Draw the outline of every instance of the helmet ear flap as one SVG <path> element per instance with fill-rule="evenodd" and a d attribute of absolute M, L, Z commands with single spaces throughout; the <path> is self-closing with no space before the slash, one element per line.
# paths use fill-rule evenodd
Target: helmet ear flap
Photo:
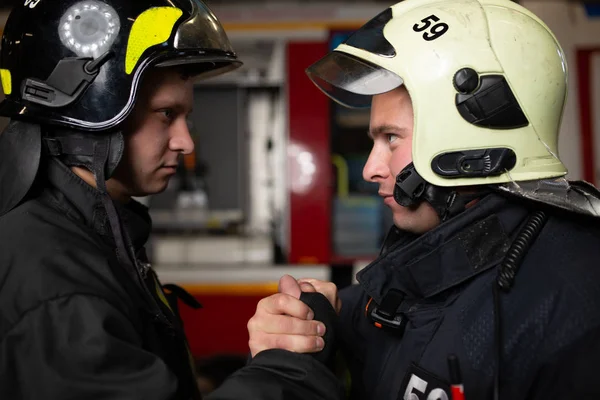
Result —
<path fill-rule="evenodd" d="M 38 171 L 41 157 L 41 129 L 39 125 L 18 121 L 12 121 L 0 136 L 0 194 L 0 217 L 18 205 L 25 197 L 32 186 Z"/>
<path fill-rule="evenodd" d="M 105 165 L 105 176 L 108 180 L 113 174 L 121 160 L 123 155 L 124 149 L 124 138 L 122 132 L 118 131 L 113 133 L 109 135 L 109 152 L 107 161 Z"/>
<path fill-rule="evenodd" d="M 95 159 L 96 155 L 96 147 L 101 146 L 108 146 L 108 153 L 107 158 L 103 163 L 104 167 L 103 174 L 105 179 L 109 179 L 116 169 L 123 155 L 124 147 L 124 138 L 121 131 L 117 131 L 101 135 L 93 135 L 83 132 L 64 130 L 58 130 L 50 131 L 44 139 L 44 144 L 48 150 L 50 156 L 58 157 L 66 166 L 80 166 L 97 173 L 98 160 Z"/>

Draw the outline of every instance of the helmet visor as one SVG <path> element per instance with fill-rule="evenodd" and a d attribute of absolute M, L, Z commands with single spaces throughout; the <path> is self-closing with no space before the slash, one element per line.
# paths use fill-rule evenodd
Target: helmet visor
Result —
<path fill-rule="evenodd" d="M 184 52 L 178 57 L 172 58 L 172 54 L 164 61 L 158 61 L 156 65 L 158 67 L 185 66 L 190 66 L 188 70 L 193 76 L 195 80 L 202 79 L 206 79 L 217 76 L 236 69 L 244 64 L 234 56 L 226 54 L 216 54 L 197 52 L 190 54 L 190 52 Z"/>
<path fill-rule="evenodd" d="M 183 50 L 200 49 L 208 51 L 220 51 L 226 53 L 234 53 L 233 49 L 227 36 L 219 21 L 211 10 L 200 1 L 191 0 L 191 4 L 192 8 L 191 15 L 187 20 L 181 23 L 176 32 L 174 47 L 178 50 Z"/>
<path fill-rule="evenodd" d="M 404 80 L 395 73 L 356 57 L 339 51 L 333 51 L 309 67 L 305 72 L 317 87 L 335 101 L 344 106 L 352 108 L 370 108 L 372 96 L 390 91 L 402 85 Z"/>
<path fill-rule="evenodd" d="M 174 45 L 175 49 L 180 52 L 179 56 L 170 58 L 165 61 L 159 61 L 156 66 L 161 67 L 200 64 L 197 77 L 205 78 L 222 74 L 239 67 L 243 64 L 237 57 L 225 32 L 219 21 L 212 11 L 202 2 L 195 0 L 189 0 L 192 9 L 190 18 L 180 24 L 176 31 Z"/>

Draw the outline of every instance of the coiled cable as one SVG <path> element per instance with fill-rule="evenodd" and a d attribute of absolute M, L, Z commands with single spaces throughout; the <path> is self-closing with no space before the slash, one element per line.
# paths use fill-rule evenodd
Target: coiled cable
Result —
<path fill-rule="evenodd" d="M 493 400 L 499 400 L 500 396 L 500 366 L 502 358 L 502 335 L 500 289 L 506 293 L 511 289 L 522 260 L 545 224 L 548 218 L 546 214 L 542 211 L 535 211 L 529 218 L 525 225 L 518 234 L 506 254 L 500 267 L 496 282 L 493 286 L 493 294 L 495 337 L 494 343 L 495 347 L 496 369 L 494 379 L 494 387 Z"/>
<path fill-rule="evenodd" d="M 547 220 L 546 214 L 542 211 L 537 211 L 529 218 L 525 225 L 516 238 L 507 252 L 499 271 L 497 282 L 500 287 L 503 291 L 508 292 L 512 286 L 517 272 L 523 258 L 531 245 L 538 235 Z"/>

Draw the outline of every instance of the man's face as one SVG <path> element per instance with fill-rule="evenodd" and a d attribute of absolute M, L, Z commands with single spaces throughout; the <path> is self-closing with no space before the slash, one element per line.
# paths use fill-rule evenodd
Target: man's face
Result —
<path fill-rule="evenodd" d="M 412 146 L 414 119 L 411 99 L 406 89 L 403 86 L 392 91 L 374 96 L 372 100 L 369 134 L 373 140 L 373 147 L 363 171 L 363 177 L 366 181 L 379 183 L 379 195 L 383 197 L 386 205 L 392 210 L 394 223 L 400 229 L 415 233 L 423 233 L 433 228 L 439 224 L 439 217 L 435 211 L 428 203 L 424 202 L 415 207 L 404 207 L 399 205 L 393 197 L 396 176 L 412 161 Z"/>
<path fill-rule="evenodd" d="M 142 83 L 137 102 L 124 130 L 125 147 L 123 157 L 109 183 L 111 190 L 121 197 L 140 196 L 158 193 L 166 189 L 169 180 L 176 172 L 179 154 L 189 154 L 195 149 L 188 127 L 187 118 L 193 107 L 193 81 L 183 77 L 177 69 L 166 68 L 164 69 L 155 69 L 148 74 Z"/>

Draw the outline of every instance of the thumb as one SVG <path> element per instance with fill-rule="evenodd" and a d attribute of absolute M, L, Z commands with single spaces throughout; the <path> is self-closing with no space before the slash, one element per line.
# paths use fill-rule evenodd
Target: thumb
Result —
<path fill-rule="evenodd" d="M 298 299 L 299 299 L 302 292 L 300 286 L 296 280 L 296 279 L 289 275 L 285 275 L 280 278 L 279 283 L 279 292 L 290 295 Z"/>
<path fill-rule="evenodd" d="M 316 288 L 310 283 L 308 282 L 304 282 L 300 281 L 298 282 L 303 293 L 304 292 L 317 292 Z"/>

